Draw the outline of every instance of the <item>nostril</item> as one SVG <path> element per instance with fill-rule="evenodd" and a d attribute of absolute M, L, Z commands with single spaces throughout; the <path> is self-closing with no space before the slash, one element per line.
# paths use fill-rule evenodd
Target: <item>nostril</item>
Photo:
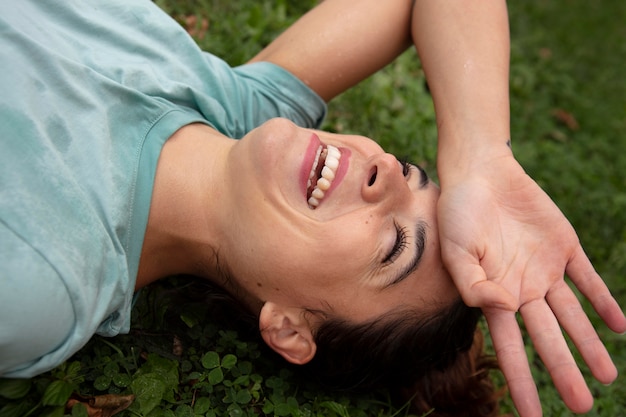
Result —
<path fill-rule="evenodd" d="M 375 169 L 368 183 L 369 186 L 372 186 L 376 180 L 377 172 L 377 170 Z"/>

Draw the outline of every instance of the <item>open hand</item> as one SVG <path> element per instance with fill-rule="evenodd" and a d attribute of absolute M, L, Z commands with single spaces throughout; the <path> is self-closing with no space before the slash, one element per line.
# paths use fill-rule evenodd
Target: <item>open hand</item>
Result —
<path fill-rule="evenodd" d="M 610 383 L 617 377 L 617 370 L 573 291 L 564 280 L 565 273 L 612 330 L 619 333 L 626 332 L 626 317 L 583 251 L 574 229 L 551 199 L 523 170 L 512 156 L 498 158 L 457 182 L 446 181 L 438 205 L 438 213 L 442 256 L 465 302 L 471 306 L 481 307 L 486 317 L 499 363 L 508 383 L 512 398 L 521 417 L 541 416 L 541 407 L 529 366 L 515 312 L 520 312 L 536 350 L 542 359 L 566 405 L 575 412 L 586 412 L 592 407 L 593 399 L 561 331 L 561 327 L 567 332 L 595 377 L 602 383 Z"/>

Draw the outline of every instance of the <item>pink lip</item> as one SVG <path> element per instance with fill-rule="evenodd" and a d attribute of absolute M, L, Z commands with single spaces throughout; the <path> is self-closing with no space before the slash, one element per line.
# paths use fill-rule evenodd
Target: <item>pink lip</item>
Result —
<path fill-rule="evenodd" d="M 307 184 L 312 165 L 316 155 L 317 150 L 321 144 L 321 142 L 319 138 L 316 134 L 312 134 L 309 144 L 304 155 L 300 170 L 299 181 L 300 188 L 306 202 L 307 190 Z"/>
<path fill-rule="evenodd" d="M 299 179 L 300 188 L 305 201 L 307 196 L 307 184 L 311 168 L 317 152 L 317 150 L 322 143 L 318 136 L 316 134 L 312 134 L 309 144 L 304 155 L 300 170 Z M 337 170 L 335 178 L 332 183 L 330 188 L 327 190 L 325 199 L 331 194 L 334 189 L 338 187 L 348 170 L 351 152 L 348 148 L 339 147 L 342 154 L 339 166 Z M 322 200 L 322 205 L 325 200 Z"/>

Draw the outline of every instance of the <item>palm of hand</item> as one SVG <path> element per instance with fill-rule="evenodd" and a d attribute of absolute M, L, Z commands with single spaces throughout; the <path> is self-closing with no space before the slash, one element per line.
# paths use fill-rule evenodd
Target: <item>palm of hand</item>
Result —
<path fill-rule="evenodd" d="M 597 312 L 614 331 L 626 331 L 626 320 L 621 310 L 596 272 L 584 252 L 573 228 L 555 204 L 512 158 L 497 161 L 489 167 L 455 185 L 444 187 L 438 204 L 439 231 L 443 258 L 466 304 L 483 308 L 502 370 L 507 379 L 513 400 L 522 417 L 542 414 L 535 386 L 531 376 L 515 312 L 519 310 L 536 349 L 550 373 L 557 388 L 568 407 L 577 412 L 587 411 L 592 405 L 593 400 L 561 332 L 561 325 L 569 335 L 598 380 L 607 384 L 616 378 L 617 371 L 577 298 L 563 278 L 566 272 L 577 287 L 592 303 Z"/>

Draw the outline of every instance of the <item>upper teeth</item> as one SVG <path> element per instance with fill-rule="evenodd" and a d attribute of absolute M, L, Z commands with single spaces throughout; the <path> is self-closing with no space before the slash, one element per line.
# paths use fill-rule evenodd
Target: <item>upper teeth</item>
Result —
<path fill-rule="evenodd" d="M 324 166 L 321 171 L 321 177 L 317 181 L 308 201 L 309 207 L 313 209 L 319 206 L 320 202 L 324 197 L 325 193 L 330 187 L 335 177 L 337 168 L 341 157 L 341 153 L 338 148 L 328 144 L 325 149 L 321 144 L 317 151 L 316 157 L 312 166 L 307 184 L 307 190 L 311 188 L 311 186 L 316 179 L 317 168 L 321 157 L 325 154 Z"/>

